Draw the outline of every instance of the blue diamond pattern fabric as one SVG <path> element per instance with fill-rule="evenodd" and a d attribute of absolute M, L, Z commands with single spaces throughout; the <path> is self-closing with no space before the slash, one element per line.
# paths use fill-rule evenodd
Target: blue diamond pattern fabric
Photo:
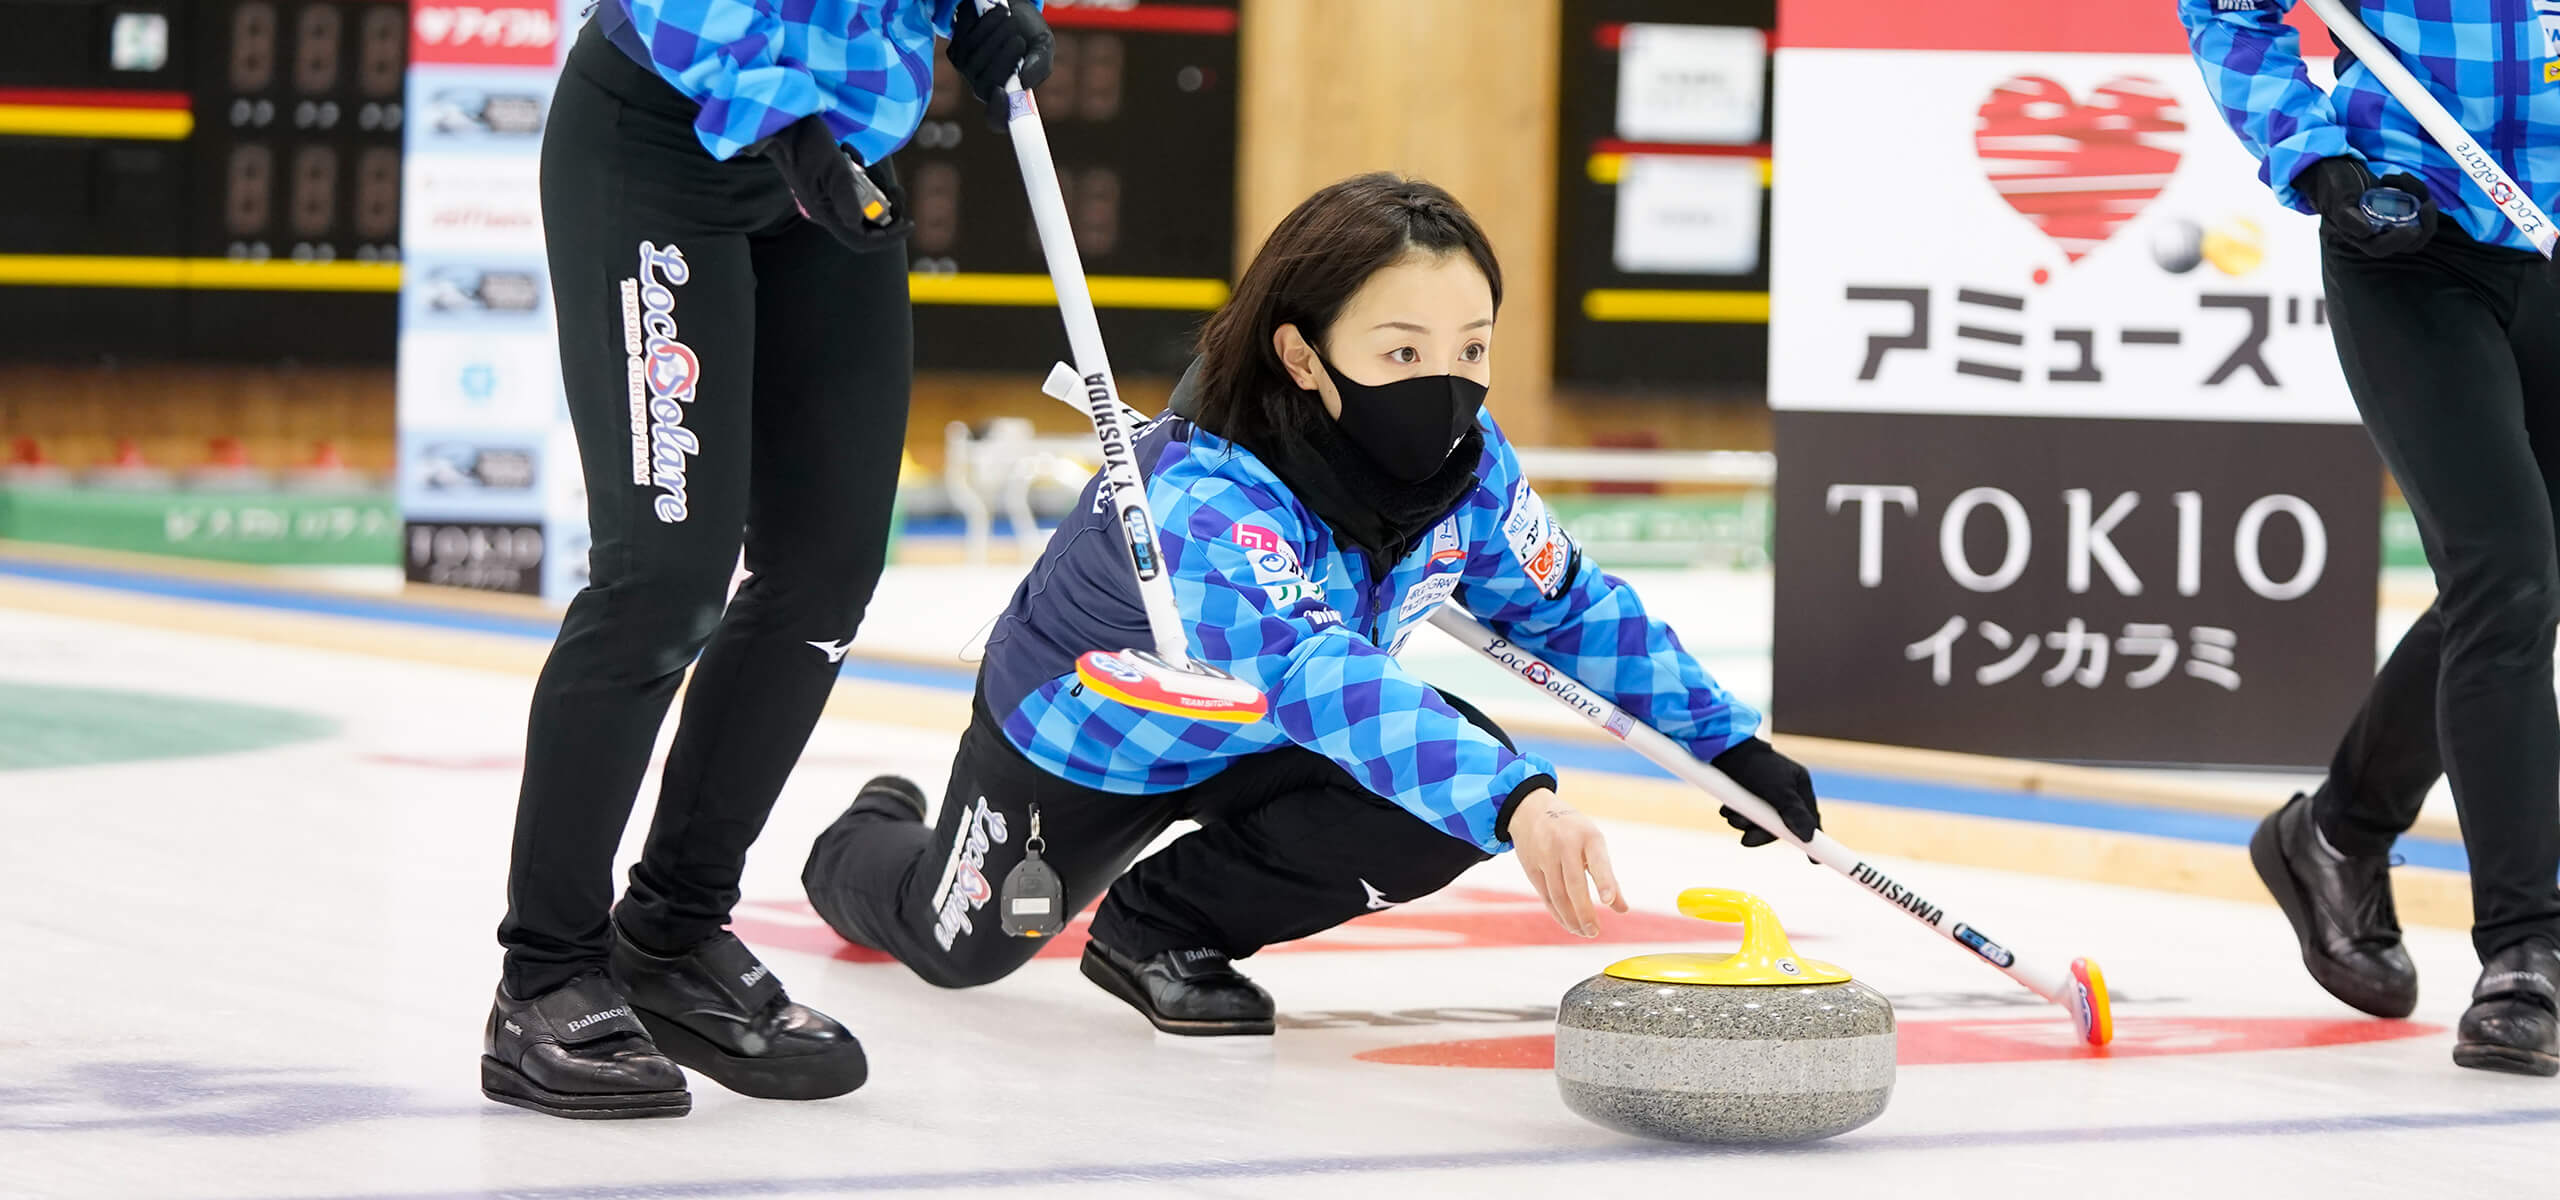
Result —
<path fill-rule="evenodd" d="M 2284 203 L 2303 212 L 2314 210 L 2292 181 L 2318 159 L 2350 153 L 2365 160 L 2377 177 L 2399 172 L 2421 178 L 2442 212 L 2476 240 L 2530 251 L 2532 245 L 2362 64 L 2342 55 L 2335 89 L 2325 93 L 2310 80 L 2296 30 L 2283 22 L 2297 0 L 2177 0 L 2177 8 L 2205 82 L 2225 121 L 2262 162 L 2260 176 Z M 2360 0 L 2360 19 L 2546 212 L 2553 207 L 2560 166 L 2560 4 L 2545 0 Z"/>
<path fill-rule="evenodd" d="M 660 77 L 702 105 L 695 132 L 714 158 L 726 160 L 805 116 L 816 114 L 865 162 L 876 162 L 903 146 L 914 133 L 931 98 L 936 36 L 948 36 L 955 0 L 601 0 L 614 9 L 605 20 L 627 20 L 649 52 L 650 65 Z"/>
<path fill-rule="evenodd" d="M 1164 559 L 1195 655 L 1258 686 L 1270 700 L 1265 720 L 1226 725 L 1128 708 L 1078 685 L 1073 664 L 1082 652 L 1149 646 L 1143 608 L 1099 480 L 1090 483 L 991 631 L 981 675 L 983 697 L 1012 743 L 1041 768 L 1083 786 L 1123 793 L 1155 793 L 1197 784 L 1244 756 L 1300 745 L 1334 760 L 1364 786 L 1438 829 L 1493 853 L 1509 849 L 1495 829 L 1503 802 L 1529 785 L 1553 786 L 1553 767 L 1539 756 L 1514 752 L 1458 714 L 1395 656 L 1439 603 L 1456 603 L 1707 758 L 1752 735 L 1760 717 L 1724 690 L 1622 582 L 1587 562 L 1522 476 L 1516 454 L 1488 415 L 1477 486 L 1401 561 L 1379 565 L 1339 538 L 1252 452 L 1174 417 L 1152 423 L 1136 440 Z"/>

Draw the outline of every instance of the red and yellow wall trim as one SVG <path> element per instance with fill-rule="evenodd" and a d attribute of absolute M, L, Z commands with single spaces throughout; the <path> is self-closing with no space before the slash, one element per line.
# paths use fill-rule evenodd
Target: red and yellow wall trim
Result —
<path fill-rule="evenodd" d="M 194 120 L 186 93 L 92 89 L 41 89 L 0 87 L 0 135 L 166 141 L 184 140 L 192 133 Z"/>

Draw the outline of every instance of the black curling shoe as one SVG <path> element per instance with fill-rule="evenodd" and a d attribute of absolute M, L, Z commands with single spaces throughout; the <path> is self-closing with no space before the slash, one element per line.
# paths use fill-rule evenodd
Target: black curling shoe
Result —
<path fill-rule="evenodd" d="M 682 1070 L 655 1046 L 625 997 L 605 977 L 591 974 L 529 1000 L 514 999 L 501 987 L 489 1019 L 481 1068 L 483 1092 L 489 1099 L 561 1118 L 600 1119 L 684 1116 L 690 1110 L 690 1097 Z"/>
<path fill-rule="evenodd" d="M 2417 1005 L 2417 974 L 2403 945 L 2390 886 L 2387 856 L 2345 856 L 2321 843 L 2312 819 L 2310 799 L 2299 794 L 2259 825 L 2249 845 L 2252 864 L 2295 930 L 2306 969 L 2325 990 L 2352 1007 L 2377 1017 L 2406 1018 Z"/>
<path fill-rule="evenodd" d="M 1225 953 L 1207 949 L 1173 950 L 1136 962 L 1094 940 L 1088 943 L 1081 961 L 1082 974 L 1142 1013 L 1159 1031 L 1187 1036 L 1270 1035 L 1274 1031 L 1275 1007 L 1270 994 L 1234 968 Z"/>
<path fill-rule="evenodd" d="M 926 815 L 927 799 L 918 785 L 903 776 L 881 775 L 867 781 L 859 790 L 845 816 L 875 813 L 893 820 L 922 822 Z"/>
<path fill-rule="evenodd" d="M 2541 1076 L 2560 1074 L 2560 951 L 2537 939 L 2516 945 L 2491 956 L 2474 991 L 2472 1004 L 2460 1021 L 2454 1059 L 2462 1067 Z"/>
<path fill-rule="evenodd" d="M 662 957 L 638 947 L 616 924 L 610 958 L 612 979 L 625 990 L 640 1023 L 670 1058 L 738 1093 L 760 1098 L 806 1100 L 840 1096 L 860 1087 L 867 1077 L 867 1061 L 859 1042 L 843 1025 L 817 1011 L 790 1001 L 776 978 L 737 937 L 725 931 L 680 956 Z"/>

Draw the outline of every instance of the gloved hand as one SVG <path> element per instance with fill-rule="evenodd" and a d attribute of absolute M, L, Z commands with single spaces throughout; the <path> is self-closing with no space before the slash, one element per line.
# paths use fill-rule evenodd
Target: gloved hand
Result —
<path fill-rule="evenodd" d="M 837 141 L 820 116 L 813 114 L 750 146 L 748 152 L 765 156 L 775 163 L 803 214 L 853 250 L 867 252 L 900 245 L 914 226 L 907 214 L 907 199 L 888 161 L 865 168 Z M 877 219 L 865 213 L 867 197 L 863 183 L 865 177 L 886 202 L 885 210 Z"/>
<path fill-rule="evenodd" d="M 1035 88 L 1051 74 L 1054 38 L 1032 0 L 1015 0 L 981 16 L 977 0 L 957 0 L 946 57 L 961 72 L 973 94 L 987 105 L 989 127 L 1001 133 L 1007 126 L 1009 113 L 1005 93 L 1007 78 L 1018 75 L 1023 89 Z"/>
<path fill-rule="evenodd" d="M 2411 251 L 2427 243 L 2435 232 L 2439 212 L 2424 182 L 2404 173 L 2395 173 L 2376 181 L 2364 161 L 2350 156 L 2334 156 L 2317 161 L 2295 178 L 2295 187 L 2309 197 L 2323 218 L 2323 229 L 2370 257 L 2386 257 Z M 2420 203 L 2416 221 L 2411 225 L 2377 225 L 2366 213 L 2361 205 L 2365 192 L 2379 185 L 2413 195 Z"/>
<path fill-rule="evenodd" d="M 1809 839 L 1821 825 L 1813 784 L 1806 768 L 1780 754 L 1768 742 L 1755 737 L 1731 747 L 1711 760 L 1712 765 L 1775 809 L 1788 830 L 1800 839 Z M 1730 808 L 1720 810 L 1728 823 L 1743 832 L 1742 844 L 1749 848 L 1777 842 L 1777 837 L 1757 827 Z"/>

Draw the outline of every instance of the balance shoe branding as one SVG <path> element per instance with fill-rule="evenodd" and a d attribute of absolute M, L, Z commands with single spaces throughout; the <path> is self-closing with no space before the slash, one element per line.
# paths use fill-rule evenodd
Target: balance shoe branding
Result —
<path fill-rule="evenodd" d="M 1861 862 L 1852 872 L 1852 878 L 1886 899 L 1932 925 L 1936 924 L 1943 916 L 1942 910 L 1902 886 L 1868 864 Z"/>
<path fill-rule="evenodd" d="M 632 1008 L 624 1005 L 570 1020 L 564 1027 L 566 1032 L 575 1033 L 583 1029 L 608 1020 L 632 1016 Z"/>
<path fill-rule="evenodd" d="M 983 872 L 989 848 L 1009 841 L 1005 816 L 992 810 L 983 795 L 977 801 L 955 842 L 944 872 L 944 892 L 936 898 L 939 910 L 934 933 L 938 944 L 948 952 L 958 936 L 974 930 L 971 913 L 984 907 L 993 892 Z"/>
<path fill-rule="evenodd" d="M 688 476 L 689 460 L 702 449 L 697 435 L 685 425 L 686 407 L 695 400 L 702 370 L 697 352 L 679 339 L 675 290 L 691 277 L 681 249 L 671 244 L 664 249 L 644 240 L 639 247 L 639 274 L 621 284 L 627 369 L 627 400 L 633 484 L 658 488 L 653 512 L 662 523 L 681 523 L 689 515 Z"/>
<path fill-rule="evenodd" d="M 742 986 L 752 987 L 759 982 L 769 977 L 771 973 L 769 967 L 760 963 L 752 969 L 739 975 Z"/>

